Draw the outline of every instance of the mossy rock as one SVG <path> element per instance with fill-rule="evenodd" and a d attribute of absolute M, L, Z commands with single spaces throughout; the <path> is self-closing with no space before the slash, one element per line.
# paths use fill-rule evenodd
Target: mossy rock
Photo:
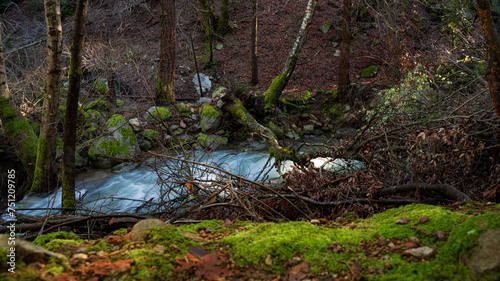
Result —
<path fill-rule="evenodd" d="M 95 80 L 93 84 L 93 89 L 100 95 L 105 95 L 108 90 L 108 81 L 105 79 L 101 79 L 99 78 Z"/>
<path fill-rule="evenodd" d="M 32 243 L 35 245 L 44 247 L 48 250 L 53 251 L 57 251 L 66 245 L 82 245 L 84 242 L 79 236 L 73 233 L 69 232 L 60 231 L 42 235 L 36 238 Z"/>
<path fill-rule="evenodd" d="M 378 72 L 378 68 L 374 65 L 368 67 L 363 70 L 362 69 L 361 76 L 363 78 L 371 78 L 375 77 Z"/>
<path fill-rule="evenodd" d="M 218 136 L 214 135 L 208 135 L 201 133 L 199 133 L 197 137 L 197 141 L 199 145 L 203 148 L 206 148 L 213 149 L 227 145 L 228 141 L 229 140 L 225 137 Z"/>
<path fill-rule="evenodd" d="M 183 103 L 180 103 L 176 105 L 177 110 L 178 110 L 182 117 L 189 117 L 191 113 L 192 108 L 187 104 Z"/>
<path fill-rule="evenodd" d="M 157 123 L 161 123 L 162 121 L 166 121 L 171 115 L 171 114 L 170 110 L 166 107 L 156 107 L 152 106 L 154 107 L 149 108 L 147 112 L 145 114 L 145 119 L 149 120 L 151 122 Z"/>
<path fill-rule="evenodd" d="M 132 128 L 125 118 L 121 115 L 115 114 L 107 121 L 107 128 L 108 132 L 114 134 L 111 136 L 101 137 L 89 147 L 89 158 L 90 156 L 92 166 L 98 168 L 110 168 L 116 165 L 131 159 L 140 149 L 138 143 L 137 138 Z"/>
<path fill-rule="evenodd" d="M 158 131 L 150 129 L 145 129 L 145 130 L 141 132 L 142 137 L 151 141 L 157 141 L 161 139 L 161 135 Z"/>
<path fill-rule="evenodd" d="M 200 108 L 199 112 L 200 118 L 199 124 L 203 132 L 205 132 L 218 129 L 219 126 L 221 122 L 221 116 L 222 114 L 210 105 L 208 103 L 204 103 Z"/>

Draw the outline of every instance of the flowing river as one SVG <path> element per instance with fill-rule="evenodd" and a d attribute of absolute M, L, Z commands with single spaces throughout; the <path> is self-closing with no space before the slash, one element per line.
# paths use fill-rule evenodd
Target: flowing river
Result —
<path fill-rule="evenodd" d="M 225 173 L 190 163 L 166 161 L 162 159 L 157 162 L 152 158 L 143 166 L 132 165 L 126 166 L 119 171 L 91 169 L 79 175 L 76 184 L 76 199 L 80 201 L 78 205 L 98 213 L 126 212 L 133 213 L 135 209 L 151 198 L 158 199 L 163 195 L 168 200 L 174 199 L 171 191 L 166 195 L 158 183 L 165 181 L 162 171 L 170 175 L 171 180 L 181 174 L 185 179 L 190 177 L 209 181 L 220 179 Z M 282 172 L 288 170 L 292 164 L 290 161 L 285 161 L 280 168 L 280 173 L 274 166 L 274 159 L 269 158 L 268 149 L 262 142 L 242 142 L 236 146 L 230 146 L 207 153 L 200 151 L 190 151 L 191 155 L 189 159 L 200 163 L 218 167 L 235 175 L 243 176 L 247 179 L 257 181 L 280 178 Z M 52 214 L 58 213 L 61 206 L 61 187 L 55 192 L 48 194 L 30 194 L 15 204 L 17 209 L 33 209 L 31 210 L 19 210 L 22 214 L 43 216 L 49 214 L 48 208 Z M 364 165 L 360 162 L 337 159 L 327 164 L 336 169 L 352 169 L 353 165 L 357 165 L 360 170 Z M 325 165 L 323 158 L 312 159 L 315 166 L 320 167 Z M 316 143 L 325 143 L 325 140 L 314 138 L 306 141 Z M 151 169 L 155 164 L 158 169 Z"/>

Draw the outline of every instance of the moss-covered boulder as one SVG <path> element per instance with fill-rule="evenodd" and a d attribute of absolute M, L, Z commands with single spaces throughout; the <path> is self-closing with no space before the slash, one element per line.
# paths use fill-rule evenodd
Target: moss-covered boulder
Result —
<path fill-rule="evenodd" d="M 371 78 L 375 77 L 378 72 L 378 68 L 374 65 L 368 67 L 363 70 L 362 69 L 361 76 L 363 78 Z"/>
<path fill-rule="evenodd" d="M 214 135 L 208 135 L 201 133 L 199 133 L 197 139 L 198 144 L 203 148 L 213 149 L 227 145 L 228 139 L 225 137 L 218 136 Z"/>
<path fill-rule="evenodd" d="M 171 115 L 171 113 L 167 107 L 158 107 L 152 106 L 154 107 L 149 108 L 147 112 L 145 114 L 144 118 L 150 121 L 151 122 L 157 123 L 161 123 L 162 121 L 166 121 Z"/>
<path fill-rule="evenodd" d="M 137 139 L 132 128 L 125 118 L 121 115 L 115 114 L 107 122 L 107 132 L 113 135 L 111 136 L 102 137 L 92 144 L 89 150 L 89 156 L 93 167 L 98 168 L 110 168 L 116 165 L 129 160 L 140 150 Z"/>
<path fill-rule="evenodd" d="M 192 108 L 187 104 L 183 103 L 180 103 L 176 105 L 176 107 L 182 117 L 189 117 L 191 113 Z"/>
<path fill-rule="evenodd" d="M 206 132 L 211 130 L 215 130 L 219 127 L 221 120 L 221 113 L 215 109 L 210 105 L 208 103 L 204 103 L 200 108 L 199 112 L 200 116 L 200 119 L 199 123 L 201 128 L 203 132 Z"/>

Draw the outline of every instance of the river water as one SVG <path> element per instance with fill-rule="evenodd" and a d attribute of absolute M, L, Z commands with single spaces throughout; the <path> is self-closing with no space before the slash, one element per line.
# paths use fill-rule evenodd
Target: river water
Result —
<path fill-rule="evenodd" d="M 168 160 L 152 157 L 143 166 L 132 165 L 126 166 L 116 173 L 111 170 L 91 169 L 81 174 L 77 178 L 75 198 L 80 201 L 79 205 L 96 213 L 128 212 L 133 214 L 135 209 L 151 198 L 157 199 L 162 197 L 171 200 L 176 192 L 164 192 L 165 177 L 170 176 L 169 180 L 175 183 L 177 177 L 185 181 L 190 178 L 203 181 L 227 180 L 227 175 L 219 171 L 190 163 Z M 281 173 L 290 169 L 291 161 L 284 161 L 279 172 L 274 166 L 274 159 L 269 159 L 268 148 L 261 142 L 248 141 L 241 143 L 236 146 L 230 146 L 212 151 L 208 153 L 200 150 L 189 151 L 190 155 L 188 159 L 201 163 L 218 167 L 233 174 L 255 181 L 275 180 L 280 178 Z M 61 207 L 61 187 L 55 192 L 48 194 L 29 194 L 15 205 L 17 209 L 37 209 L 35 210 L 18 210 L 23 214 L 40 216 L 60 213 L 57 209 Z M 328 142 L 323 139 L 313 138 L 306 141 L 314 143 L 323 143 Z M 151 166 L 160 167 L 152 170 Z M 51 208 L 55 210 L 46 211 Z"/>
<path fill-rule="evenodd" d="M 158 182 L 159 178 L 156 172 L 149 168 L 142 166 L 130 165 L 117 172 L 113 172 L 109 169 L 90 169 L 77 177 L 75 198 L 81 201 L 83 206 L 94 211 L 107 213 L 114 212 L 131 212 L 150 198 L 155 198 L 159 197 Z M 215 165 L 233 174 L 240 175 L 252 180 L 276 178 L 280 176 L 277 170 L 272 167 L 274 160 L 269 158 L 268 149 L 263 143 L 234 147 L 229 147 L 212 151 L 208 154 L 201 151 L 191 151 L 196 161 L 204 164 Z M 29 194 L 15 205 L 17 209 L 44 209 L 51 208 L 56 209 L 61 207 L 61 187 L 55 192 L 48 194 Z M 20 210 L 19 212 L 28 215 L 48 215 L 48 210 Z M 212 179 L 212 176 L 195 171 L 195 176 Z M 57 214 L 59 210 L 52 210 L 50 214 Z M 266 173 L 259 174 L 266 166 Z M 155 160 L 150 159 L 149 165 Z"/>

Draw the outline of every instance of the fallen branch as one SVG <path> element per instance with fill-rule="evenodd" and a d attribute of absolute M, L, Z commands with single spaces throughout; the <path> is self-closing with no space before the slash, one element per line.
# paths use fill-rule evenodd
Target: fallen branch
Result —
<path fill-rule="evenodd" d="M 411 192 L 419 190 L 422 191 L 432 191 L 439 192 L 445 195 L 449 198 L 455 201 L 466 202 L 472 201 L 470 197 L 456 189 L 455 187 L 445 184 L 436 184 L 414 183 L 394 186 L 377 190 L 373 193 L 367 192 L 357 192 L 353 193 L 357 196 L 367 197 L 371 194 L 375 199 L 382 196 L 396 194 L 396 193 Z"/>

